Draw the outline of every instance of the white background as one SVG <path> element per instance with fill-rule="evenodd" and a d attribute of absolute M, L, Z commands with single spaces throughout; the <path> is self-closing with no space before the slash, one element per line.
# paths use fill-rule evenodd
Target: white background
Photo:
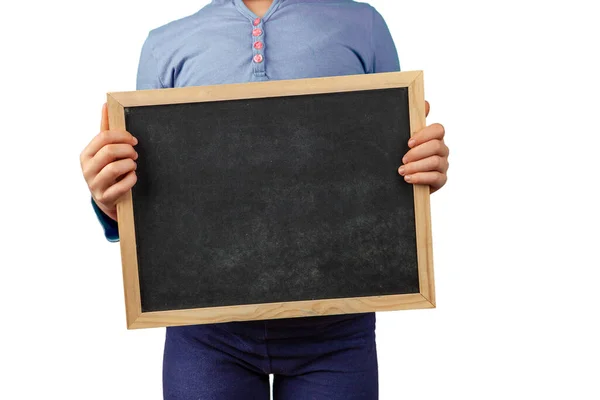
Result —
<path fill-rule="evenodd" d="M 403 70 L 424 69 L 427 98 L 433 107 L 427 123 L 440 122 L 446 126 L 451 162 L 448 185 L 431 197 L 438 309 L 378 314 L 377 332 L 380 368 L 381 399 L 600 399 L 599 260 L 598 135 L 599 81 L 597 4 L 593 1 L 511 0 L 499 1 L 371 1 L 385 17 L 394 36 Z M 2 372 L 0 399 L 160 399 L 164 329 L 126 331 L 119 245 L 106 242 L 91 207 L 79 164 L 79 153 L 98 131 L 101 106 L 108 91 L 134 90 L 140 47 L 150 29 L 198 11 L 207 1 L 56 1 L 5 2 L 0 8 L 2 101 L 0 172 L 1 247 L 0 256 L 0 361 Z"/>

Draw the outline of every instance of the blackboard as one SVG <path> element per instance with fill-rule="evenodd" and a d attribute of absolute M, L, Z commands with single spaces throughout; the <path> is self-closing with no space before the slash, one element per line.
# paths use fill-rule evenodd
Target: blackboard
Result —
<path fill-rule="evenodd" d="M 153 326 L 354 312 L 356 308 L 329 310 L 325 302 L 355 299 L 422 298 L 423 268 L 420 276 L 415 187 L 405 182 L 397 172 L 415 124 L 411 119 L 411 102 L 414 90 L 410 84 L 381 86 L 381 78 L 403 77 L 403 73 L 130 92 L 109 95 L 109 100 L 129 95 L 134 104 L 113 103 L 113 114 L 138 140 L 138 180 L 127 201 L 119 204 L 119 228 L 129 225 L 132 241 L 120 232 L 127 297 L 135 296 L 134 321 L 128 320 L 129 327 Z M 134 292 L 127 294 L 127 275 L 133 267 Z M 284 304 L 296 310 L 277 313 L 273 312 Z M 246 307 L 263 308 L 260 312 L 241 312 Z M 126 256 L 135 255 L 135 263 L 128 265 Z M 130 225 L 120 215 L 130 213 Z M 153 318 L 144 323 L 144 315 Z"/>

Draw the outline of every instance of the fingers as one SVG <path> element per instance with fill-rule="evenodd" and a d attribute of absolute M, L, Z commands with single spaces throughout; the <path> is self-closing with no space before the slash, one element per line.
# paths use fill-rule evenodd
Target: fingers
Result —
<path fill-rule="evenodd" d="M 89 161 L 84 164 L 82 168 L 84 176 L 87 182 L 95 176 L 106 166 L 111 163 L 118 160 L 128 158 L 135 160 L 138 158 L 138 154 L 131 144 L 108 144 L 101 148 Z"/>
<path fill-rule="evenodd" d="M 429 185 L 431 194 L 436 191 L 446 184 L 447 179 L 449 149 L 444 142 L 445 130 L 441 124 L 433 124 L 428 126 L 413 136 L 408 143 L 410 149 L 405 155 L 402 160 L 403 165 L 398 168 L 398 173 L 404 177 L 405 181 L 412 184 L 425 185 Z M 428 102 L 426 102 L 426 114 L 428 114 L 430 107 Z"/>
<path fill-rule="evenodd" d="M 412 162 L 408 163 L 402 166 L 398 170 L 399 174 L 403 176 L 409 176 L 417 173 L 424 172 L 435 172 L 446 173 L 449 167 L 447 158 L 436 155 L 434 155 Z"/>
<path fill-rule="evenodd" d="M 407 175 L 404 177 L 406 181 L 411 184 L 426 185 L 430 185 L 430 194 L 436 191 L 443 186 L 444 186 L 447 180 L 447 174 L 436 171 L 429 171 L 427 172 L 421 172 L 410 175 Z"/>
<path fill-rule="evenodd" d="M 89 185 L 90 190 L 97 201 L 105 204 L 106 205 L 113 205 L 112 201 L 117 200 L 113 197 L 107 198 L 106 192 L 114 185 L 124 180 L 123 176 L 135 171 L 137 167 L 137 163 L 130 158 L 118 160 L 107 165 L 94 177 Z"/>
<path fill-rule="evenodd" d="M 138 154 L 133 147 L 139 142 L 127 130 L 117 129 L 109 130 L 108 111 L 107 103 L 103 103 L 100 127 L 100 133 L 96 135 L 81 153 L 80 158 L 82 171 L 91 193 L 97 204 L 110 213 L 114 208 L 119 198 L 133 187 L 137 180 L 136 171 Z"/>
<path fill-rule="evenodd" d="M 135 171 L 130 171 L 120 180 L 108 188 L 102 195 L 102 199 L 104 204 L 116 204 L 118 200 L 134 186 L 137 181 L 137 176 Z"/>
<path fill-rule="evenodd" d="M 82 154 L 83 161 L 90 159 L 95 156 L 100 149 L 109 144 L 125 143 L 132 146 L 138 143 L 137 139 L 133 137 L 130 133 L 124 130 L 109 130 L 107 131 L 103 131 L 96 135 L 84 150 Z"/>
<path fill-rule="evenodd" d="M 80 155 L 80 162 L 83 169 L 85 163 L 87 163 L 91 158 L 95 156 L 98 151 L 108 144 L 125 143 L 133 146 L 138 143 L 137 139 L 126 130 L 118 129 L 109 130 L 108 117 L 108 111 L 107 104 L 104 102 L 102 109 L 102 114 L 100 128 L 100 133 L 97 134 L 83 150 Z"/>
<path fill-rule="evenodd" d="M 431 140 L 413 148 L 406 153 L 402 160 L 402 163 L 405 164 L 433 156 L 448 157 L 449 153 L 449 149 L 442 140 Z"/>
<path fill-rule="evenodd" d="M 445 128 L 441 124 L 437 123 L 428 126 L 416 134 L 409 140 L 408 145 L 412 148 L 421 144 L 435 139 L 440 140 L 444 139 L 445 133 Z"/>
<path fill-rule="evenodd" d="M 108 110 L 107 103 L 104 103 L 102 109 L 102 114 L 100 128 L 100 132 L 101 132 L 109 130 L 108 115 Z"/>

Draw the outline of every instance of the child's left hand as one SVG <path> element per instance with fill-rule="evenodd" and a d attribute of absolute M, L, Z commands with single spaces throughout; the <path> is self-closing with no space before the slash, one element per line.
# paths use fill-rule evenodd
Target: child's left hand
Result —
<path fill-rule="evenodd" d="M 448 160 L 449 150 L 443 140 L 445 133 L 444 127 L 440 124 L 433 124 L 426 127 L 411 138 L 408 143 L 410 149 L 405 155 L 402 160 L 403 165 L 399 167 L 398 173 L 403 176 L 406 182 L 413 184 L 429 185 L 432 194 L 446 184 L 447 178 L 447 172 L 449 165 Z M 426 100 L 425 104 L 426 117 L 429 113 L 430 105 Z"/>

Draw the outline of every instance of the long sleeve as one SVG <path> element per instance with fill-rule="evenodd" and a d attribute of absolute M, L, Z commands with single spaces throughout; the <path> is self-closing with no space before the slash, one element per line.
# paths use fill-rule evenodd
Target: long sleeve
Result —
<path fill-rule="evenodd" d="M 372 11 L 372 42 L 373 56 L 371 68 L 371 72 L 375 73 L 384 72 L 391 72 L 400 71 L 400 62 L 395 44 L 388 27 L 383 17 L 375 8 L 371 7 Z"/>
<path fill-rule="evenodd" d="M 153 52 L 151 37 L 149 34 L 142 47 L 137 73 L 136 84 L 136 90 L 153 89 L 158 89 L 164 87 L 159 77 L 157 60 Z M 92 196 L 91 200 L 92 206 L 97 218 L 103 229 L 105 237 L 109 242 L 119 242 L 118 223 L 103 212 L 97 205 Z"/>
<path fill-rule="evenodd" d="M 110 242 L 118 242 L 119 238 L 118 225 L 116 221 L 115 221 L 107 215 L 98 207 L 93 198 L 91 200 L 92 206 L 97 218 L 101 225 L 104 231 L 105 238 Z"/>

